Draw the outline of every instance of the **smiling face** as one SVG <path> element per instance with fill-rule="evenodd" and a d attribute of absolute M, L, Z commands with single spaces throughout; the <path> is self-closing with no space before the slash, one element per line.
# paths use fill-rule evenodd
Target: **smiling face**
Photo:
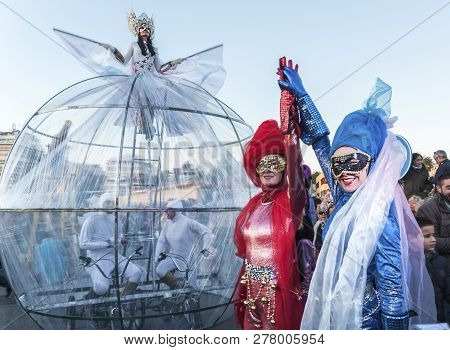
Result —
<path fill-rule="evenodd" d="M 282 172 L 275 173 L 268 170 L 265 170 L 263 173 L 259 174 L 259 176 L 261 183 L 264 187 L 272 188 L 273 187 L 277 187 L 281 182 L 283 174 Z"/>
<path fill-rule="evenodd" d="M 354 192 L 362 185 L 367 178 L 367 171 L 370 160 L 369 156 L 351 147 L 344 146 L 337 149 L 332 156 L 331 159 L 333 174 L 337 179 L 339 183 L 346 192 Z"/>
<path fill-rule="evenodd" d="M 421 167 L 423 163 L 423 159 L 422 156 L 418 155 L 413 161 L 413 165 L 417 167 Z"/>

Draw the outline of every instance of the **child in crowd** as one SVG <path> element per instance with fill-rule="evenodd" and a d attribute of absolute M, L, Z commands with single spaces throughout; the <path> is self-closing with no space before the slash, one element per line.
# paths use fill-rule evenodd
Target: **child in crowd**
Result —
<path fill-rule="evenodd" d="M 424 218 L 418 218 L 417 220 L 422 232 L 424 239 L 424 249 L 426 260 L 426 266 L 430 275 L 435 291 L 435 299 L 437 311 L 437 318 L 439 322 L 443 322 L 450 323 L 450 266 L 448 266 L 446 258 L 439 255 L 435 250 L 436 243 L 435 234 L 435 228 L 431 220 Z"/>

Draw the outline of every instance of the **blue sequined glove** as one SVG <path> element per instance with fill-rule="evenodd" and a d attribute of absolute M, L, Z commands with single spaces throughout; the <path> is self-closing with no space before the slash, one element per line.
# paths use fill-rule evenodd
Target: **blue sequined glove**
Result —
<path fill-rule="evenodd" d="M 304 87 L 301 79 L 298 73 L 292 68 L 288 67 L 285 67 L 282 69 L 285 80 L 278 80 L 279 85 L 281 89 L 286 89 L 293 93 L 298 99 L 308 94 L 307 93 Z"/>
<path fill-rule="evenodd" d="M 329 135 L 329 130 L 322 118 L 314 103 L 307 93 L 304 87 L 301 79 L 298 73 L 298 68 L 297 64 L 294 70 L 292 67 L 292 61 L 289 61 L 289 66 L 283 66 L 278 69 L 278 74 L 284 79 L 277 80 L 281 89 L 284 89 L 289 91 L 297 97 L 299 111 L 300 113 L 299 123 L 301 131 L 301 140 L 308 145 L 313 145 L 324 136 Z"/>

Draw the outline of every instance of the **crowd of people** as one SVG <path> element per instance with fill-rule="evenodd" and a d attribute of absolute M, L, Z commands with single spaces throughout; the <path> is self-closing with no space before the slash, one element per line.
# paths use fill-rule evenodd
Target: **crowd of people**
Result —
<path fill-rule="evenodd" d="M 438 167 L 434 176 L 430 176 L 424 165 L 422 156 L 418 153 L 413 154 L 413 160 L 410 169 L 402 180 L 404 190 L 412 211 L 420 227 L 424 237 L 424 246 L 427 268 L 433 283 L 437 312 L 437 318 L 439 322 L 450 323 L 450 163 L 444 150 L 439 150 L 434 153 L 434 159 Z"/>

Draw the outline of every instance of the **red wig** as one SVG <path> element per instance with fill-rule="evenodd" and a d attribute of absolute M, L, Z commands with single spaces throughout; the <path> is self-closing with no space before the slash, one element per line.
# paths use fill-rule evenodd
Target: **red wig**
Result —
<path fill-rule="evenodd" d="M 261 184 L 259 176 L 256 171 L 256 168 L 262 157 L 263 157 L 269 154 L 276 154 L 285 157 L 284 137 L 278 125 L 277 121 L 273 120 L 267 120 L 260 125 L 252 138 L 245 147 L 243 162 L 247 174 L 256 187 L 261 187 Z"/>

